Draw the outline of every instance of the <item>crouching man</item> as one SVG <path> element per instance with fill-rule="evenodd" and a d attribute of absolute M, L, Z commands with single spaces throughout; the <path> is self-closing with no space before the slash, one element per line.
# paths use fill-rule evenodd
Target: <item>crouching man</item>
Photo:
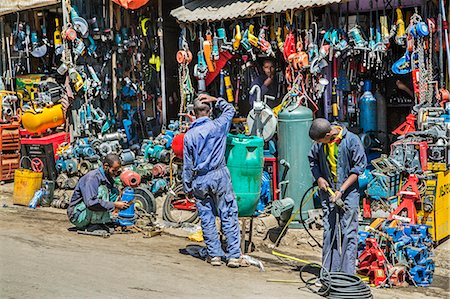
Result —
<path fill-rule="evenodd" d="M 118 189 L 114 187 L 114 178 L 120 174 L 121 164 L 119 156 L 112 154 L 108 154 L 103 161 L 103 166 L 97 169 L 93 170 L 81 177 L 74 191 L 67 210 L 67 214 L 70 221 L 77 229 L 90 231 L 101 230 L 109 231 L 107 224 L 111 224 L 111 213 L 116 209 L 122 210 L 128 208 L 128 204 L 117 200 L 119 194 Z"/>

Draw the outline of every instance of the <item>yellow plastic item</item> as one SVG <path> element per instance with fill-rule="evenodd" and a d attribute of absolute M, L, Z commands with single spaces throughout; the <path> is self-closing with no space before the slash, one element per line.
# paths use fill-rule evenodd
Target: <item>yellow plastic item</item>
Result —
<path fill-rule="evenodd" d="M 389 38 L 389 34 L 388 21 L 387 16 L 380 16 L 381 34 L 383 39 L 387 39 Z"/>
<path fill-rule="evenodd" d="M 233 90 L 230 75 L 227 74 L 224 78 L 225 87 L 226 89 L 227 99 L 230 103 L 234 101 Z"/>
<path fill-rule="evenodd" d="M 16 169 L 14 175 L 13 204 L 22 205 L 28 205 L 30 201 L 34 196 L 35 192 L 41 188 L 42 180 L 42 173 L 38 173 L 27 169 Z"/>
<path fill-rule="evenodd" d="M 254 34 L 254 25 L 249 25 L 248 36 L 248 40 L 251 45 L 257 48 L 259 48 L 259 43 L 258 36 L 257 38 Z"/>
<path fill-rule="evenodd" d="M 235 34 L 233 42 L 233 50 L 238 50 L 242 37 L 241 30 L 239 25 L 236 25 Z"/>
<path fill-rule="evenodd" d="M 197 232 L 190 235 L 188 237 L 189 240 L 199 242 L 203 242 L 204 240 L 203 235 L 201 230 L 197 231 Z"/>
<path fill-rule="evenodd" d="M 427 198 L 431 201 L 432 207 L 432 211 L 427 211 L 422 207 L 417 211 L 418 221 L 419 224 L 424 224 L 432 226 L 429 230 L 432 237 L 433 241 L 439 243 L 446 239 L 450 234 L 449 218 L 450 202 L 450 170 L 447 171 L 434 172 L 435 178 L 428 178 L 426 181 L 426 190 L 423 198 Z"/>
<path fill-rule="evenodd" d="M 280 112 L 283 107 L 283 105 L 281 104 L 277 106 L 272 109 L 273 112 L 276 117 L 278 117 L 278 113 Z"/>
<path fill-rule="evenodd" d="M 59 19 L 57 18 L 55 18 L 55 28 L 56 28 L 54 32 L 54 43 L 55 47 L 62 45 L 62 41 L 61 34 L 59 26 Z"/>
<path fill-rule="evenodd" d="M 402 12 L 400 8 L 398 8 L 396 9 L 397 19 L 396 23 L 397 27 L 397 32 L 396 37 L 399 38 L 400 38 L 406 35 L 405 24 L 404 19 L 403 21 L 403 16 Z"/>
<path fill-rule="evenodd" d="M 41 112 L 37 112 L 30 110 L 25 111 L 22 115 L 22 124 L 24 128 L 28 131 L 32 133 L 38 133 L 43 132 L 48 129 L 57 127 L 63 124 L 65 121 L 62 104 L 57 104 L 49 108 L 45 107 Z"/>
<path fill-rule="evenodd" d="M 332 115 L 335 117 L 339 116 L 338 115 L 338 109 L 339 111 L 338 106 L 338 104 L 337 103 L 333 103 L 332 106 Z"/>

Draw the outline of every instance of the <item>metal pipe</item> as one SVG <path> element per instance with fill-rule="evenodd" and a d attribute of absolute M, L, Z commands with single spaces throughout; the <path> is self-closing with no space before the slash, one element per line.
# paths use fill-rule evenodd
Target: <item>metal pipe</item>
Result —
<path fill-rule="evenodd" d="M 162 113 L 163 125 L 166 125 L 167 122 L 166 117 L 166 93 L 165 70 L 165 63 L 164 52 L 163 29 L 163 19 L 162 0 L 158 0 L 158 16 L 159 14 L 158 23 L 158 34 L 160 42 L 159 49 L 160 49 L 161 73 L 160 72 L 161 80 L 162 102 Z"/>
<path fill-rule="evenodd" d="M 447 76 L 450 77 L 450 53 L 449 44 L 448 31 L 447 26 L 444 30 L 445 34 L 446 49 L 447 57 Z M 443 23 L 446 23 L 446 13 L 445 9 L 444 0 L 440 0 L 441 7 L 442 13 L 442 19 Z"/>
<path fill-rule="evenodd" d="M 12 62 L 10 46 L 10 37 L 6 37 L 6 48 L 8 60 L 8 76 L 6 76 L 9 80 L 9 88 L 12 90 L 14 90 L 13 70 L 12 66 Z M 14 75 L 15 77 L 15 74 Z"/>
<path fill-rule="evenodd" d="M 6 71 L 6 49 L 4 29 L 4 17 L 0 17 L 0 34 L 2 46 L 2 62 L 0 74 L 3 76 Z M 3 83 L 6 84 L 6 82 Z"/>
<path fill-rule="evenodd" d="M 113 110 L 115 116 L 117 113 L 116 96 L 117 98 L 117 78 L 116 74 L 117 62 L 117 56 L 116 51 L 113 51 L 111 58 L 111 68 L 112 68 L 111 72 L 112 88 L 112 92 Z M 113 27 L 113 19 L 114 14 L 113 9 L 113 1 L 109 1 L 109 28 L 112 29 Z"/>
<path fill-rule="evenodd" d="M 444 55 L 443 51 L 439 51 L 439 70 L 440 74 L 439 79 L 440 87 L 443 87 L 444 85 L 445 78 L 444 77 Z M 443 26 L 442 19 L 442 13 L 440 9 L 439 8 L 438 21 L 438 27 L 439 45 L 439 49 L 442 49 L 443 47 L 443 41 L 442 30 Z"/>

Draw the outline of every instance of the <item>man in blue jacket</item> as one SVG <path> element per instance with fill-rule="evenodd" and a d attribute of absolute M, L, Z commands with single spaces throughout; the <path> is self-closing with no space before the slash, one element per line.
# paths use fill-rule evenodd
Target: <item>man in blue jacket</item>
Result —
<path fill-rule="evenodd" d="M 114 154 L 109 154 L 104 158 L 103 167 L 93 170 L 81 177 L 74 191 L 67 210 L 67 214 L 70 221 L 78 229 L 87 229 L 88 231 L 101 230 L 110 231 L 106 224 L 111 222 L 111 213 L 116 209 L 122 210 L 128 208 L 128 204 L 125 202 L 117 201 L 118 191 L 114 186 L 114 178 L 120 174 L 121 162 L 120 157 Z"/>
<path fill-rule="evenodd" d="M 355 274 L 356 268 L 358 232 L 359 194 L 358 178 L 365 170 L 367 161 L 364 149 L 358 136 L 350 132 L 344 127 L 332 125 L 325 119 L 319 118 L 313 121 L 309 132 L 310 138 L 316 141 L 312 147 L 309 156 L 310 167 L 314 178 L 318 185 L 324 214 L 324 229 L 322 263 L 323 267 L 334 272 L 344 272 L 350 274 Z M 335 193 L 330 195 L 330 188 Z"/>
<path fill-rule="evenodd" d="M 240 247 L 240 229 L 238 219 L 238 207 L 232 187 L 230 174 L 225 162 L 226 139 L 235 111 L 234 107 L 221 98 L 216 98 L 203 94 L 194 103 L 194 111 L 197 119 L 192 124 L 189 130 L 185 135 L 184 140 L 183 182 L 185 191 L 190 198 L 195 197 L 205 243 L 207 247 L 208 261 L 214 266 L 221 266 L 221 260 L 225 255 L 221 247 L 216 227 L 215 217 L 220 216 L 223 231 L 227 239 L 227 257 L 229 267 L 239 267 L 241 254 Z M 216 107 L 223 112 L 221 116 L 212 121 L 209 117 L 211 111 L 209 103 L 216 102 Z"/>

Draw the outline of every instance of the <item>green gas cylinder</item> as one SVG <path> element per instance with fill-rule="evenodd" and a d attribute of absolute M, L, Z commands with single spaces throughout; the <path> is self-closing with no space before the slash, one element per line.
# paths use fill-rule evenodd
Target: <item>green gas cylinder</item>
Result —
<path fill-rule="evenodd" d="M 239 217 L 249 217 L 253 215 L 259 200 L 262 178 L 262 173 L 264 160 L 264 156 L 263 152 L 264 142 L 262 138 L 254 136 L 236 135 L 228 135 L 226 153 L 227 166 L 230 172 L 234 192 L 236 196 L 239 212 Z"/>
<path fill-rule="evenodd" d="M 313 180 L 309 165 L 308 156 L 312 145 L 312 141 L 309 136 L 309 129 L 313 119 L 313 113 L 309 108 L 294 103 L 282 109 L 278 115 L 278 147 L 279 161 L 284 159 L 291 165 L 286 178 L 289 182 L 286 191 L 285 197 L 290 197 L 295 201 L 294 212 L 299 208 L 301 199 L 305 192 L 312 186 Z M 312 199 L 302 207 L 302 216 L 304 220 L 308 218 L 307 211 L 314 208 Z M 279 166 L 279 175 L 280 179 L 284 168 Z M 297 216 L 296 221 L 299 222 L 299 216 Z"/>

